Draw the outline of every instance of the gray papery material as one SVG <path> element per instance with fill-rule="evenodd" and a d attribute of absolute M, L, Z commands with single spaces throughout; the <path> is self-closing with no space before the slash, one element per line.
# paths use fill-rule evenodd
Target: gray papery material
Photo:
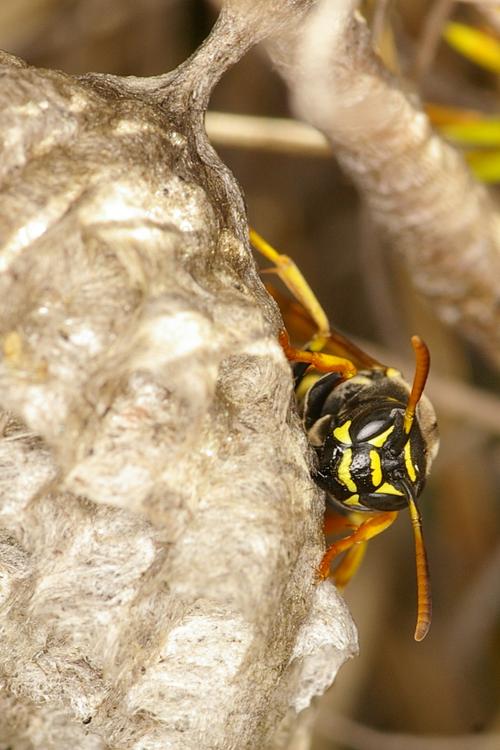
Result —
<path fill-rule="evenodd" d="M 207 143 L 202 121 L 211 88 L 226 68 L 253 43 L 308 5 L 290 1 L 264 4 L 228 3 L 211 37 L 195 56 L 170 74 L 146 81 L 93 74 L 76 79 L 58 72 L 37 70 L 6 54 L 0 55 L 0 130 L 4 142 L 0 163 L 0 402 L 3 410 L 0 445 L 0 742 L 20 750 L 212 748 L 286 747 L 293 733 L 294 716 L 331 683 L 340 664 L 356 650 L 356 637 L 348 612 L 330 584 L 314 585 L 314 570 L 321 557 L 321 496 L 309 478 L 310 453 L 293 407 L 290 370 L 277 343 L 278 314 L 262 288 L 249 251 L 243 201 L 234 178 Z"/>

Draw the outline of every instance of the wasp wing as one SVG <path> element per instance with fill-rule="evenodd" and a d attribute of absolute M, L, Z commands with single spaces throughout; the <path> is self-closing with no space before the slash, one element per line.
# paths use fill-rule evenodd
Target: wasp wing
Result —
<path fill-rule="evenodd" d="M 318 331 L 312 319 L 302 304 L 290 298 L 271 285 L 265 285 L 268 291 L 277 303 L 281 311 L 286 328 L 292 340 L 304 342 L 312 340 Z M 386 370 L 387 366 L 375 359 L 338 331 L 331 329 L 329 335 L 325 339 L 325 343 L 321 350 L 350 360 L 357 369 L 381 369 Z"/>

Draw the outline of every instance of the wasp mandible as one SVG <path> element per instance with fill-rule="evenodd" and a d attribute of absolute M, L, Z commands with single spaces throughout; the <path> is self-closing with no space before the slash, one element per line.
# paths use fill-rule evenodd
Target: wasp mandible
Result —
<path fill-rule="evenodd" d="M 343 515 L 344 524 L 351 532 L 327 547 L 318 569 L 318 578 L 324 579 L 331 575 L 339 588 L 344 587 L 359 567 L 367 542 L 390 526 L 402 509 L 409 508 L 415 544 L 417 590 L 417 620 L 414 639 L 421 642 L 429 630 L 432 611 L 429 572 L 417 499 L 421 493 L 439 446 L 435 411 L 423 392 L 430 367 L 430 356 L 426 344 L 417 336 L 411 338 L 416 364 L 411 388 L 397 369 L 381 364 L 341 334 L 331 329 L 326 314 L 297 266 L 289 257 L 278 252 L 254 230 L 249 231 L 252 246 L 274 264 L 269 270 L 276 273 L 299 303 L 285 302 L 303 329 L 310 328 L 311 321 L 316 331 L 303 350 L 292 346 L 287 330 L 281 329 L 279 340 L 287 358 L 295 364 L 293 369 L 297 402 L 309 440 L 317 455 L 317 467 L 313 477 L 317 484 L 326 491 L 329 504 Z M 339 523 L 333 516 L 333 523 L 327 519 L 324 530 L 328 532 Z M 331 563 L 342 553 L 342 559 L 331 572 Z"/>

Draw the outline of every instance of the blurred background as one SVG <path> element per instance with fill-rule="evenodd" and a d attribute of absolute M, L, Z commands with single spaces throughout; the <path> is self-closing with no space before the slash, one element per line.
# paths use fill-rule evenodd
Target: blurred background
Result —
<path fill-rule="evenodd" d="M 484 748 L 492 733 L 500 733 L 500 408 L 498 375 L 473 346 L 442 325 L 414 291 L 401 259 L 383 244 L 348 178 L 339 171 L 333 156 L 305 145 L 291 148 L 278 138 L 263 145 L 253 121 L 239 121 L 250 134 L 240 145 L 230 144 L 225 124 L 213 131 L 213 143 L 240 182 L 246 197 L 251 224 L 273 245 L 295 258 L 336 327 L 355 338 L 386 363 L 403 366 L 411 380 L 412 364 L 409 337 L 418 331 L 432 351 L 432 369 L 428 392 L 438 412 L 442 448 L 421 503 L 433 585 L 434 615 L 430 636 L 421 644 L 414 643 L 415 595 L 414 554 L 410 523 L 403 512 L 394 527 L 371 543 L 364 564 L 345 594 L 359 630 L 360 656 L 342 669 L 334 686 L 320 703 L 313 750 L 451 747 L 443 737 L 456 736 L 452 748 Z M 489 182 L 493 196 L 499 198 L 500 164 L 500 3 L 442 0 L 373 0 L 364 6 L 378 46 L 387 63 L 425 103 L 436 125 L 463 150 L 479 178 Z M 37 66 L 58 68 L 73 74 L 95 71 L 142 76 L 166 72 L 184 60 L 207 35 L 216 17 L 212 6 L 201 0 L 2 0 L 0 7 L 0 47 Z M 212 98 L 212 111 L 280 119 L 288 116 L 286 92 L 260 50 L 253 50 L 223 78 Z M 424 735 L 442 738 L 431 742 Z"/>

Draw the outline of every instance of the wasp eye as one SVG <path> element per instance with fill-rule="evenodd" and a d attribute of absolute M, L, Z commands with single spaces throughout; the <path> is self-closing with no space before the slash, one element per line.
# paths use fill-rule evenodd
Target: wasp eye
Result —
<path fill-rule="evenodd" d="M 356 434 L 356 440 L 360 442 L 366 441 L 382 432 L 389 425 L 387 419 L 377 419 L 369 422 L 362 426 Z"/>

